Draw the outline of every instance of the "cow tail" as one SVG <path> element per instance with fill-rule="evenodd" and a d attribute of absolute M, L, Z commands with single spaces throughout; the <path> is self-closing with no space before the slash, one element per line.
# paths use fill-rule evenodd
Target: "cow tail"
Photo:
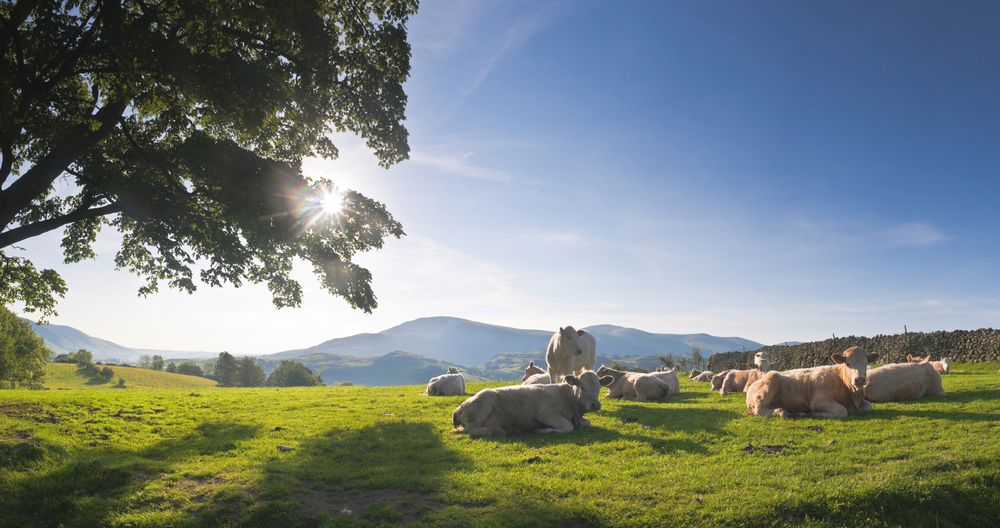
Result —
<path fill-rule="evenodd" d="M 458 415 L 460 408 L 456 408 L 454 412 L 453 413 L 453 424 L 454 428 L 458 428 L 460 424 L 459 420 Z"/>

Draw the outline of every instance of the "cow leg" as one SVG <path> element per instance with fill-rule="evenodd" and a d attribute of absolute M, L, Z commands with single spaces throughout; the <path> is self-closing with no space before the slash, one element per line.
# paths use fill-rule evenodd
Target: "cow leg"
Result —
<path fill-rule="evenodd" d="M 562 416 L 557 414 L 543 414 L 538 417 L 538 421 L 548 427 L 536 429 L 535 432 L 540 433 L 552 433 L 556 432 L 561 433 L 567 433 L 573 431 L 574 428 L 572 422 L 571 422 Z"/>
<path fill-rule="evenodd" d="M 862 400 L 861 404 L 859 406 L 859 412 L 866 412 L 870 411 L 874 408 L 873 407 L 871 402 L 867 400 Z"/>
<path fill-rule="evenodd" d="M 471 422 L 464 428 L 466 433 L 472 436 L 480 436 L 491 435 L 504 436 L 508 432 L 499 425 L 499 413 L 493 408 L 484 420 Z"/>
<path fill-rule="evenodd" d="M 842 405 L 836 402 L 827 400 L 828 401 L 822 401 L 814 402 L 810 406 L 811 411 L 808 415 L 818 418 L 845 418 L 849 414 L 846 408 Z"/>

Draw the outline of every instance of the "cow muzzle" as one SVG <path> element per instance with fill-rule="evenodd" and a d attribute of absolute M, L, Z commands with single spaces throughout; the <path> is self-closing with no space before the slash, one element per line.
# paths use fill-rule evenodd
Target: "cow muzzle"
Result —
<path fill-rule="evenodd" d="M 591 402 L 588 406 L 588 412 L 600 411 L 602 406 L 601 407 L 601 402 L 597 401 L 595 402 Z"/>
<path fill-rule="evenodd" d="M 854 380 L 854 385 L 857 387 L 864 387 L 867 383 L 867 381 L 865 377 L 856 377 Z"/>

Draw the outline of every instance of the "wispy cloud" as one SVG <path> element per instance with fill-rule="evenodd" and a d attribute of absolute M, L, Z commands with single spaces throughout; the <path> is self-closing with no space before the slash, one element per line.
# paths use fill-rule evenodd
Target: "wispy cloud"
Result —
<path fill-rule="evenodd" d="M 410 161 L 414 163 L 429 166 L 435 169 L 452 175 L 501 181 L 509 181 L 510 178 L 499 171 L 483 167 L 476 166 L 470 163 L 470 159 L 474 152 L 456 153 L 443 153 L 433 154 L 420 150 L 414 149 L 410 155 Z"/>
<path fill-rule="evenodd" d="M 874 238 L 882 243 L 886 249 L 901 247 L 926 247 L 947 240 L 946 236 L 932 225 L 917 222 L 908 223 L 888 228 L 878 232 Z"/>

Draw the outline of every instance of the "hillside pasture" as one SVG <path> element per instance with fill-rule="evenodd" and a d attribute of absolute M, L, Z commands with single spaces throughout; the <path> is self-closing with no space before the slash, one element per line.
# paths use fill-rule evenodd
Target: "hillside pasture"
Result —
<path fill-rule="evenodd" d="M 475 438 L 452 433 L 451 412 L 465 397 L 421 397 L 424 386 L 98 391 L 0 391 L 0 526 L 295 526 L 308 527 L 429 526 L 867 526 L 988 526 L 1000 517 L 1000 430 L 1000 378 L 996 364 L 955 364 L 944 380 L 945 396 L 875 406 L 875 411 L 841 420 L 744 418 L 744 393 L 721 397 L 706 385 L 681 380 L 682 392 L 664 402 L 622 402 L 603 399 L 604 410 L 589 415 L 594 426 L 565 434 Z M 502 383 L 469 383 L 469 393 Z"/>
<path fill-rule="evenodd" d="M 83 390 L 110 389 L 123 390 L 116 387 L 120 377 L 125 380 L 125 390 L 176 389 L 208 388 L 217 386 L 217 382 L 205 378 L 131 367 L 109 366 L 114 372 L 114 378 L 107 380 L 100 376 L 92 374 L 74 364 L 66 363 L 48 363 L 46 367 L 47 377 L 43 385 L 50 390 Z M 96 365 L 101 369 L 105 365 Z"/>

